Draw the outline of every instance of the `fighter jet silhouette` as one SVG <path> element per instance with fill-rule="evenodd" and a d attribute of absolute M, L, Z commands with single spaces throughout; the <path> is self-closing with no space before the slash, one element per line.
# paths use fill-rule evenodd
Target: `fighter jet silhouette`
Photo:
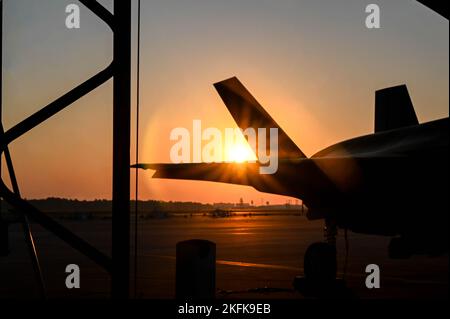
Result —
<path fill-rule="evenodd" d="M 407 257 L 413 254 L 422 253 L 437 255 L 448 251 L 448 203 L 449 117 L 419 124 L 406 84 L 377 91 L 375 95 L 375 133 L 350 139 L 328 147 L 308 158 L 263 108 L 237 78 L 233 77 L 214 85 L 238 126 L 244 130 L 251 127 L 257 132 L 259 128 L 278 128 L 279 162 L 277 172 L 271 175 L 259 174 L 260 163 L 197 163 L 175 164 L 138 164 L 133 167 L 156 170 L 153 178 L 211 181 L 252 186 L 259 191 L 299 198 L 308 207 L 308 219 L 325 219 L 328 231 L 328 241 L 333 242 L 337 227 L 360 233 L 393 236 L 389 249 L 391 257 Z"/>
<path fill-rule="evenodd" d="M 211 181 L 252 186 L 259 191 L 295 197 L 303 200 L 308 208 L 308 219 L 324 219 L 327 243 L 314 243 L 309 246 L 304 257 L 304 278 L 297 277 L 294 281 L 294 287 L 303 294 L 317 297 L 335 295 L 342 296 L 346 290 L 335 278 L 337 270 L 335 240 L 338 227 L 360 233 L 392 236 L 389 248 L 389 255 L 394 258 L 406 258 L 414 254 L 439 255 L 448 252 L 449 174 L 448 168 L 449 152 L 449 117 L 420 124 L 415 113 L 406 85 L 387 88 L 377 91 L 375 95 L 375 122 L 374 133 L 353 138 L 328 147 L 308 158 L 262 107 L 236 77 L 215 84 L 216 89 L 240 129 L 278 128 L 278 171 L 272 175 L 260 175 L 260 163 L 214 163 L 168 164 L 137 164 L 133 167 L 156 170 L 154 178 L 182 179 Z M 435 2 L 418 0 L 423 4 L 448 19 L 448 13 Z M 266 138 L 266 146 L 270 145 Z"/>

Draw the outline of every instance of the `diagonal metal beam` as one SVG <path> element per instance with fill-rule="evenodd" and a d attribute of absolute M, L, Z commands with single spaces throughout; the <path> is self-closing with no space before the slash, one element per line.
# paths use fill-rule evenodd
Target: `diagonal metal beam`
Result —
<path fill-rule="evenodd" d="M 26 244 L 27 244 L 31 259 L 33 268 L 40 292 L 41 296 L 46 300 L 46 290 L 38 255 L 33 235 L 26 215 L 24 212 L 19 212 L 21 216 L 21 219 L 25 237 Z M 13 165 L 11 156 L 8 147 L 6 147 L 4 153 L 5 151 L 5 161 L 6 161 L 10 179 L 15 194 L 17 194 L 20 198 L 20 191 L 16 177 Z M 0 132 L 3 133 L 3 126 L 0 121 Z"/>
<path fill-rule="evenodd" d="M 15 174 L 9 150 L 7 145 L 2 145 L 0 152 L 0 159 L 3 152 L 5 153 L 5 157 L 9 174 L 13 188 L 13 192 L 5 185 L 3 179 L 0 177 L 0 193 L 5 200 L 11 205 L 16 208 L 19 212 L 24 214 L 23 223 L 24 228 L 27 238 L 27 243 L 34 256 L 33 265 L 37 272 L 37 276 L 40 283 L 40 288 L 43 296 L 45 297 L 45 286 L 43 282 L 40 266 L 37 256 L 36 250 L 33 237 L 29 228 L 27 217 L 28 216 L 40 224 L 47 230 L 51 232 L 64 241 L 72 247 L 92 260 L 109 272 L 111 272 L 111 258 L 103 254 L 94 247 L 79 237 L 33 206 L 25 200 L 21 199 L 18 183 Z M 3 135 L 3 126 L 0 122 L 0 135 Z"/>
<path fill-rule="evenodd" d="M 86 81 L 62 96 L 14 126 L 5 132 L 2 138 L 0 138 L 0 145 L 3 147 L 7 145 L 25 133 L 37 126 L 82 97 L 97 88 L 111 78 L 114 74 L 113 62 L 110 65 Z"/>
<path fill-rule="evenodd" d="M 80 4 L 81 3 L 89 9 L 101 19 L 110 27 L 112 31 L 115 31 L 115 18 L 113 14 L 112 14 L 104 7 L 95 0 L 79 0 Z"/>
<path fill-rule="evenodd" d="M 5 200 L 10 204 L 22 212 L 24 212 L 33 220 L 37 222 L 47 230 L 51 232 L 64 241 L 72 247 L 88 257 L 109 272 L 111 272 L 111 258 L 103 254 L 84 240 L 77 236 L 54 220 L 14 193 L 9 190 L 2 180 L 0 180 L 0 192 Z"/>

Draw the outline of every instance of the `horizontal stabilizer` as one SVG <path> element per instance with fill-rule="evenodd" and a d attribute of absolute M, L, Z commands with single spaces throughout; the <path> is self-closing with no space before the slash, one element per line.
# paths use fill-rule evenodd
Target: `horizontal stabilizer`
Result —
<path fill-rule="evenodd" d="M 215 87 L 239 128 L 244 130 L 250 127 L 254 129 L 257 134 L 259 128 L 266 128 L 266 137 L 267 135 L 266 145 L 267 153 L 269 153 L 270 142 L 268 140 L 270 128 L 278 128 L 278 156 L 281 158 L 305 158 L 306 156 L 279 126 L 250 93 L 236 77 L 231 78 L 214 84 Z"/>
<path fill-rule="evenodd" d="M 407 89 L 406 85 L 401 85 L 376 91 L 375 104 L 375 133 L 419 124 L 414 108 Z"/>
<path fill-rule="evenodd" d="M 251 163 L 247 162 L 241 163 L 189 163 L 147 164 L 141 163 L 130 166 L 136 168 L 154 170 L 153 178 L 185 180 L 193 180 L 225 183 L 250 186 L 259 191 L 275 194 L 289 196 L 295 196 L 301 198 L 305 198 L 317 190 L 331 187 L 328 179 L 323 173 L 321 169 L 316 165 L 315 160 L 307 159 L 280 159 L 276 173 L 272 174 L 260 174 L 261 163 Z"/>
<path fill-rule="evenodd" d="M 140 164 L 134 165 L 131 167 L 145 169 L 156 170 L 152 178 L 178 179 L 185 180 L 199 180 L 244 185 L 251 185 L 252 176 L 257 176 L 259 171 L 259 164 L 255 163 L 185 163 L 181 164 Z"/>

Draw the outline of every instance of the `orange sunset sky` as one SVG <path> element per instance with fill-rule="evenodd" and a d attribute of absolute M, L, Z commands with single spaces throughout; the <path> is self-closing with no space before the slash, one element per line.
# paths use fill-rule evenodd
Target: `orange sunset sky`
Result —
<path fill-rule="evenodd" d="M 448 52 L 448 21 L 414 1 L 377 1 L 381 9 L 381 29 L 369 30 L 364 26 L 366 1 L 351 0 L 339 1 L 250 0 L 212 1 L 190 0 L 142 1 L 142 16 L 140 162 L 170 162 L 169 151 L 174 142 L 169 140 L 170 131 L 177 126 L 191 129 L 194 118 L 202 120 L 203 127 L 216 127 L 222 130 L 236 125 L 211 84 L 236 75 L 287 133 L 308 156 L 333 143 L 373 131 L 374 91 L 386 87 L 406 83 L 421 122 L 448 116 Z M 65 7 L 74 1 L 48 0 L 32 1 L 5 1 L 4 18 L 3 122 L 6 130 L 105 67 L 111 60 L 112 37 L 109 29 L 81 5 L 81 29 L 72 31 L 65 27 Z M 26 198 L 43 198 L 51 196 L 84 199 L 111 198 L 112 158 L 112 80 L 13 143 L 10 147 L 22 193 Z M 238 202 L 241 197 L 247 202 L 285 203 L 288 198 L 260 193 L 248 187 L 204 182 L 151 180 L 152 171 L 140 171 L 140 199 L 151 199 L 214 202 Z M 133 96 L 132 159 L 134 163 L 135 96 Z M 99 1 L 111 9 L 111 1 Z"/>

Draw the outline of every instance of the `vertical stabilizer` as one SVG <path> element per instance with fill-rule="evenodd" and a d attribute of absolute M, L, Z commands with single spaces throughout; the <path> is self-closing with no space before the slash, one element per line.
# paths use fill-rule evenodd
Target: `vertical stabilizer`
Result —
<path fill-rule="evenodd" d="M 376 91 L 375 106 L 375 133 L 407 126 L 415 125 L 419 124 L 414 108 L 407 89 L 406 85 L 401 85 Z"/>

